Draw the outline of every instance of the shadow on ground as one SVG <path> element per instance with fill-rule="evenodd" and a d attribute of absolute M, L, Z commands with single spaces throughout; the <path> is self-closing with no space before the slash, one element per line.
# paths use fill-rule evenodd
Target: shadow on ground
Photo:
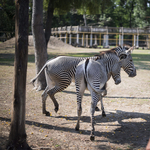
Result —
<path fill-rule="evenodd" d="M 110 139 L 108 140 L 112 143 L 123 144 L 131 144 L 132 142 L 133 147 L 136 146 L 136 147 L 141 146 L 145 147 L 147 143 L 150 136 L 150 118 L 149 114 L 134 112 L 127 112 L 119 110 L 117 110 L 115 114 L 111 112 L 104 118 L 101 117 L 101 113 L 100 111 L 100 115 L 95 116 L 95 121 L 96 123 L 95 128 L 102 128 L 100 127 L 105 125 L 101 123 L 108 123 L 110 124 L 106 126 L 117 126 L 112 123 L 118 121 L 117 128 L 111 132 L 95 131 L 95 136 L 98 137 L 105 137 Z M 33 121 L 30 121 L 26 120 L 26 124 L 29 125 L 33 125 L 39 127 L 45 128 L 50 130 L 52 129 L 53 130 L 54 129 L 59 131 L 76 133 L 78 134 L 82 131 L 82 134 L 89 136 L 90 134 L 90 130 L 86 131 L 82 130 L 78 131 L 75 131 L 75 129 L 66 127 L 53 126 L 49 124 L 45 124 Z M 67 120 L 72 120 L 76 121 L 77 119 L 77 117 L 76 116 L 72 117 L 61 116 L 57 116 L 54 118 L 63 118 Z M 82 122 L 90 123 L 90 117 L 88 116 L 82 116 L 81 118 Z M 9 122 L 12 121 L 8 118 L 6 118 L 0 117 L 0 120 Z M 96 145 L 100 148 L 104 147 L 101 145 L 100 146 Z M 0 139 L 4 140 L 3 139 L 3 137 L 0 137 Z M 103 142 L 101 141 L 95 141 L 98 142 Z M 138 119 L 138 121 L 135 120 Z M 106 148 L 105 144 L 104 146 Z"/>

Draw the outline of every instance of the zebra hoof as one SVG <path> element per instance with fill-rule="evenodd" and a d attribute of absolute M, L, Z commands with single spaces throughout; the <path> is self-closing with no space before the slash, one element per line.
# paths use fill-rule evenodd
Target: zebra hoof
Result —
<path fill-rule="evenodd" d="M 95 110 L 96 111 L 100 111 L 100 110 L 96 105 Z"/>
<path fill-rule="evenodd" d="M 75 130 L 78 131 L 79 131 L 79 128 L 76 127 Z"/>
<path fill-rule="evenodd" d="M 90 140 L 93 141 L 95 140 L 95 136 L 94 135 L 90 135 Z"/>
<path fill-rule="evenodd" d="M 56 113 L 58 112 L 58 108 L 56 108 L 54 109 Z"/>
<path fill-rule="evenodd" d="M 102 117 L 106 117 L 106 115 L 104 111 L 102 114 Z"/>
<path fill-rule="evenodd" d="M 49 114 L 48 110 L 45 114 L 46 116 L 50 116 L 50 112 Z"/>
<path fill-rule="evenodd" d="M 79 127 L 76 126 L 75 129 L 77 131 L 79 131 Z"/>

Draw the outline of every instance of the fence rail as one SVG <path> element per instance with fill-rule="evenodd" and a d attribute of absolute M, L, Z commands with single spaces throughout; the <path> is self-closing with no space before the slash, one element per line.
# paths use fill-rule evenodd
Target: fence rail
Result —
<path fill-rule="evenodd" d="M 135 34 L 150 34 L 150 28 L 133 28 L 117 27 L 98 27 L 86 26 L 88 27 L 82 26 L 64 26 L 66 27 L 62 27 L 52 28 L 52 32 L 56 32 L 55 33 L 58 31 L 59 32 L 63 31 L 62 32 L 64 31 L 69 32 L 76 32 L 74 33 L 81 32 L 92 32 L 92 33 L 96 32 L 105 33 L 105 32 L 109 33 L 120 34 L 118 33 L 125 34 L 132 34 L 130 33 Z"/>
<path fill-rule="evenodd" d="M 150 28 L 135 28 L 115 27 L 105 27 L 81 26 L 66 26 L 64 27 L 52 28 L 51 30 L 53 35 L 58 37 L 66 43 L 74 45 L 87 46 L 99 45 L 104 47 L 108 47 L 111 45 L 120 45 L 126 44 L 135 46 L 138 48 L 139 46 L 143 47 L 147 47 L 150 48 Z M 115 43 L 113 42 L 111 41 L 115 41 Z"/>

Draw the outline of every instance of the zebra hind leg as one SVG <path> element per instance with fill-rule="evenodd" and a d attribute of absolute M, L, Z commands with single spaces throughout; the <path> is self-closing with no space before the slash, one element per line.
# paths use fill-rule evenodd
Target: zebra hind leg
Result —
<path fill-rule="evenodd" d="M 95 134 L 94 136 L 95 129 L 94 125 L 95 121 L 94 119 L 95 107 L 96 107 L 98 102 L 101 98 L 101 97 L 102 96 L 94 91 L 89 92 L 91 93 L 92 100 L 91 103 L 91 107 L 90 111 L 91 117 L 91 126 L 92 128 L 91 129 L 90 140 L 93 141 L 95 140 Z"/>
<path fill-rule="evenodd" d="M 48 85 L 42 94 L 42 108 L 43 114 L 47 115 L 45 116 L 50 116 L 50 114 L 47 110 L 46 112 L 46 101 L 48 94 L 47 96 L 47 92 L 48 88 L 49 90 Z"/>
<path fill-rule="evenodd" d="M 100 111 L 99 107 L 97 105 L 95 108 L 95 111 Z"/>
<path fill-rule="evenodd" d="M 77 114 L 78 114 L 78 120 L 77 120 L 77 124 L 76 124 L 75 130 L 77 130 L 78 132 L 79 128 L 80 128 L 80 118 L 82 113 L 82 106 L 81 106 L 81 103 L 82 103 L 82 97 L 84 92 L 84 93 L 85 87 L 79 92 L 77 87 Z M 78 86 L 77 86 L 78 87 Z"/>
<path fill-rule="evenodd" d="M 106 117 L 106 116 L 103 105 L 102 96 L 101 98 L 101 107 L 102 113 L 102 117 Z"/>
<path fill-rule="evenodd" d="M 76 130 L 78 131 L 80 127 L 80 119 L 82 112 L 82 107 L 78 108 L 78 119 L 75 129 Z"/>
<path fill-rule="evenodd" d="M 55 108 L 56 109 L 54 109 L 56 113 L 57 113 L 59 109 L 59 105 L 57 101 L 54 96 L 57 92 L 56 87 L 55 87 L 51 89 L 46 93 L 50 96 L 50 97 L 54 104 Z"/>
<path fill-rule="evenodd" d="M 53 102 L 55 107 L 55 109 L 54 109 L 56 113 L 57 113 L 59 109 L 59 105 L 57 101 L 54 96 L 57 92 L 61 92 L 62 91 L 69 86 L 71 82 L 71 78 L 70 77 L 68 81 L 64 80 L 58 81 L 61 83 L 59 84 L 57 83 L 54 87 L 47 92 L 48 96 L 49 95 Z M 65 84 L 62 84 L 63 83 Z"/>
<path fill-rule="evenodd" d="M 56 113 L 57 113 L 59 109 L 59 105 L 57 101 L 54 96 L 57 92 L 61 92 L 62 91 L 66 88 L 67 88 L 70 83 L 67 83 L 66 85 L 62 87 L 63 86 L 56 86 L 49 90 L 47 93 L 49 95 L 53 102 L 55 107 L 55 109 L 54 109 Z"/>
<path fill-rule="evenodd" d="M 94 125 L 94 119 L 95 107 L 95 105 L 96 107 L 95 102 L 91 102 L 91 126 L 92 128 L 91 129 L 90 140 L 93 141 L 95 140 L 95 135 L 94 134 L 95 130 Z"/>
<path fill-rule="evenodd" d="M 102 97 L 105 97 L 107 94 L 107 88 L 106 90 L 107 86 L 107 82 L 101 90 L 104 90 L 103 94 L 102 92 Z M 105 117 L 106 116 L 104 111 L 104 107 L 102 110 L 102 116 Z M 100 110 L 97 105 L 95 108 L 95 111 L 100 111 Z"/>

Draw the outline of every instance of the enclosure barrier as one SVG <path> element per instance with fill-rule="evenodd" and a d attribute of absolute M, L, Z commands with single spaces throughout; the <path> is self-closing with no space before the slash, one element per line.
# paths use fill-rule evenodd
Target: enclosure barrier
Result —
<path fill-rule="evenodd" d="M 126 44 L 131 46 L 135 46 L 137 48 L 141 47 L 145 47 L 150 48 L 150 28 L 134 28 L 114 27 L 95 27 L 89 26 L 64 26 L 66 27 L 62 27 L 52 28 L 51 31 L 53 36 L 57 37 L 61 40 L 71 45 L 85 47 L 91 47 L 104 46 L 102 47 L 107 48 L 110 46 L 114 46 Z"/>

